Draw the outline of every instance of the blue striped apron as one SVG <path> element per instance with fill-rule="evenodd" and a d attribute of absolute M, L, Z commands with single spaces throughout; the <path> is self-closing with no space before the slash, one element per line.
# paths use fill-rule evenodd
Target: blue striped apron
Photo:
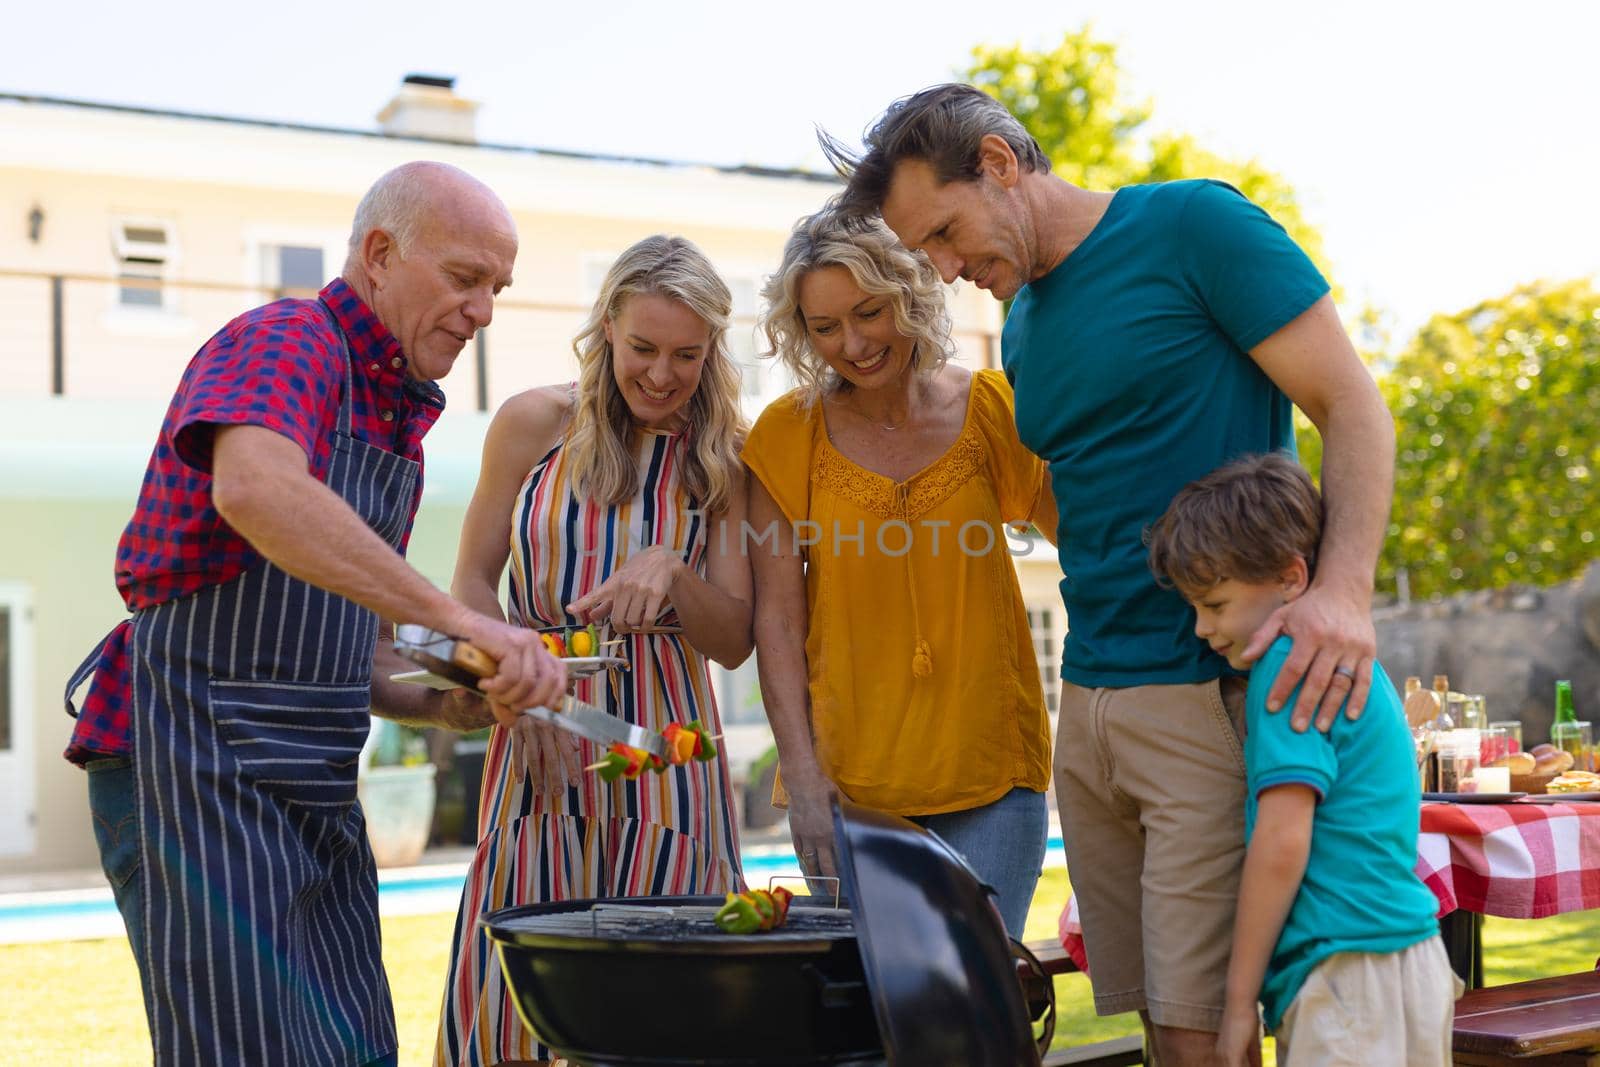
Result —
<path fill-rule="evenodd" d="M 393 1008 L 381 957 L 376 873 L 357 796 L 358 756 L 369 729 L 370 685 L 377 621 L 372 611 L 294 578 L 263 560 L 232 581 L 136 613 L 130 643 L 134 759 L 144 892 L 141 973 L 157 1065 L 357 1065 L 385 1056 L 397 1047 Z M 340 329 L 345 380 L 326 484 L 395 548 L 411 522 L 418 464 L 353 437 L 349 351 Z"/>

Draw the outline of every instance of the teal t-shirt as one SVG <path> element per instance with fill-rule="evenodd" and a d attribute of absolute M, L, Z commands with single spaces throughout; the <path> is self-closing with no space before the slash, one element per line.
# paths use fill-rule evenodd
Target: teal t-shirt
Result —
<path fill-rule="evenodd" d="M 1292 730 L 1289 711 L 1267 712 L 1265 699 L 1292 646 L 1291 638 L 1280 636 L 1252 669 L 1247 693 L 1245 751 L 1247 779 L 1246 837 L 1253 835 L 1260 792 L 1275 785 L 1306 784 L 1318 792 L 1307 868 L 1268 967 L 1260 996 L 1267 1026 L 1274 1030 L 1313 967 L 1339 952 L 1395 953 L 1438 934 L 1437 900 L 1416 874 L 1421 791 L 1412 742 L 1398 694 L 1382 667 L 1374 661 L 1372 686 L 1364 714 L 1352 723 L 1341 711 L 1329 732 Z"/>
<path fill-rule="evenodd" d="M 1002 362 L 1016 394 L 1016 421 L 1022 443 L 1048 462 L 1060 515 L 1059 550 L 1069 627 L 1061 676 L 1079 686 L 1122 686 L 1206 681 L 1223 673 L 1226 664 L 1193 634 L 1193 611 L 1175 591 L 1158 588 L 1148 568 L 1144 534 L 1183 486 L 1241 455 L 1295 448 L 1290 403 L 1247 353 L 1328 293 L 1328 285 L 1305 254 L 1267 214 L 1225 183 L 1192 180 L 1122 188 L 1087 239 L 1051 272 L 1019 291 L 1003 329 Z"/>

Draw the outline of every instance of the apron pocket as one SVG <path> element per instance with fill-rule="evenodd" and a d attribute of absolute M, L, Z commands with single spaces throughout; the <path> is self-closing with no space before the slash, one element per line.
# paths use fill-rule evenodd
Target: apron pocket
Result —
<path fill-rule="evenodd" d="M 241 777 L 268 794 L 296 804 L 331 809 L 348 807 L 356 798 L 359 755 L 370 729 L 370 686 L 212 680 L 207 687 L 213 720 L 240 768 Z"/>

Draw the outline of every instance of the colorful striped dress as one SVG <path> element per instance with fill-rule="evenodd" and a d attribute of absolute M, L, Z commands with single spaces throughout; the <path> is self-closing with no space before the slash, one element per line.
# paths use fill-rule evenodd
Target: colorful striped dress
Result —
<path fill-rule="evenodd" d="M 463 892 L 435 1055 L 439 1067 L 549 1058 L 517 1017 L 491 944 L 476 922 L 482 914 L 507 906 L 579 898 L 722 892 L 743 888 L 726 763 L 720 758 L 607 784 L 591 771 L 565 792 L 540 793 L 511 760 L 510 734 L 496 726 L 488 746 L 479 811 L 478 844 Z M 687 451 L 687 436 L 647 430 L 639 442 L 640 489 L 619 507 L 604 507 L 573 492 L 562 441 L 536 464 L 522 485 L 513 511 L 509 619 L 532 628 L 575 624 L 563 607 L 598 586 L 634 553 L 654 545 L 666 546 L 703 574 L 707 524 L 680 482 Z M 707 659 L 674 634 L 631 635 L 621 647 L 631 669 L 578 682 L 577 697 L 652 731 L 698 718 L 721 733 Z M 584 766 L 600 758 L 601 748 L 584 740 L 579 755 Z"/>

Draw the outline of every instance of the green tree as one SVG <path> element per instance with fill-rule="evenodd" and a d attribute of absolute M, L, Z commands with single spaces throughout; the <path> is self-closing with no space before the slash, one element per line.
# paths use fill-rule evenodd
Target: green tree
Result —
<path fill-rule="evenodd" d="M 1049 51 L 1031 51 L 1018 44 L 977 46 L 964 79 L 991 94 L 1008 108 L 1038 141 L 1059 177 L 1086 188 L 1105 190 L 1129 184 L 1199 177 L 1217 178 L 1229 182 L 1272 215 L 1331 279 L 1320 233 L 1304 216 L 1297 193 L 1288 181 L 1256 161 L 1236 162 L 1207 151 L 1187 134 L 1144 134 L 1154 105 L 1127 100 L 1117 59 L 1117 44 L 1095 39 L 1091 26 L 1068 32 L 1059 46 Z"/>
<path fill-rule="evenodd" d="M 1379 588 L 1393 588 L 1397 569 L 1405 568 L 1413 594 L 1420 596 L 1523 582 L 1549 584 L 1575 576 L 1597 555 L 1596 471 L 1600 461 L 1600 296 L 1586 281 L 1528 286 L 1455 315 L 1436 315 L 1402 352 L 1380 386 L 1397 423 L 1396 491 L 1389 537 L 1379 571 Z"/>
<path fill-rule="evenodd" d="M 1334 277 L 1326 259 L 1321 232 L 1304 217 L 1297 192 L 1287 180 L 1255 160 L 1232 161 L 1207 150 L 1189 135 L 1166 133 L 1145 136 L 1144 129 L 1154 109 L 1149 101 L 1129 101 L 1123 87 L 1115 44 L 1095 38 L 1089 25 L 1067 33 L 1056 49 L 1040 52 L 1017 45 L 980 45 L 973 50 L 971 66 L 962 73 L 965 80 L 994 96 L 1029 130 L 1050 160 L 1055 174 L 1080 187 L 1105 190 L 1131 184 L 1201 177 L 1217 178 L 1233 185 L 1277 220 L 1331 281 Z M 1295 418 L 1300 459 L 1314 475 L 1320 474 L 1321 440 L 1314 426 L 1297 410 Z"/>
<path fill-rule="evenodd" d="M 1116 44 L 1095 40 L 1087 27 L 1069 34 L 1054 52 L 1042 53 L 1028 51 L 1020 45 L 980 45 L 972 51 L 973 62 L 964 79 L 998 99 L 1031 133 L 1051 160 L 1055 174 L 1086 188 L 1107 189 L 1128 183 L 1141 168 L 1135 135 L 1151 116 L 1151 105 L 1128 103 L 1122 91 Z"/>

